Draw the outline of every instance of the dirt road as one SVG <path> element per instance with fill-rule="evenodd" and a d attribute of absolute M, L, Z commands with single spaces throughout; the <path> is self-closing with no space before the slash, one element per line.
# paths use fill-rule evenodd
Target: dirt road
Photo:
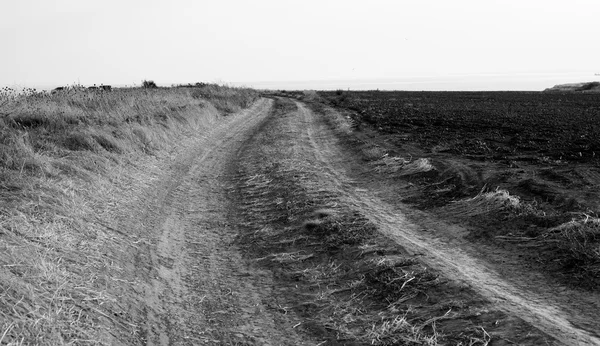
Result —
<path fill-rule="evenodd" d="M 276 118 L 272 114 L 273 100 L 262 99 L 249 109 L 222 119 L 213 129 L 191 141 L 157 171 L 155 179 L 134 193 L 134 198 L 122 206 L 111 227 L 129 232 L 132 239 L 132 252 L 120 254 L 131 266 L 123 269 L 123 276 L 131 285 L 121 293 L 134 339 L 149 345 L 241 344 L 246 345 L 317 345 L 323 342 L 297 330 L 300 319 L 285 309 L 277 308 L 274 291 L 279 291 L 271 273 L 245 260 L 234 241 L 243 220 L 231 216 L 232 201 L 227 199 L 227 191 L 239 177 L 234 177 L 230 167 L 245 143 Z M 353 176 L 351 169 L 359 163 L 342 148 L 330 128 L 303 104 L 296 101 L 296 109 L 286 117 L 288 135 L 296 139 L 291 152 L 297 152 L 323 170 L 317 185 L 327 187 L 340 200 L 358 210 L 375 224 L 381 232 L 420 258 L 423 263 L 445 274 L 447 278 L 471 287 L 491 301 L 493 306 L 521 318 L 566 345 L 600 345 L 600 337 L 592 332 L 598 325 L 591 314 L 594 308 L 571 310 L 559 299 L 524 289 L 505 279 L 488 263 L 474 254 L 460 239 L 461 230 L 433 218 L 384 201 L 368 182 L 370 178 Z M 590 318 L 582 330 L 572 324 L 576 318 Z M 453 228 L 453 237 L 439 236 L 441 230 Z M 582 310 L 583 316 L 574 316 Z"/>
<path fill-rule="evenodd" d="M 134 282 L 135 294 L 125 295 L 130 300 L 129 315 L 140 327 L 135 333 L 139 335 L 143 344 L 154 345 L 243 344 L 278 345 L 301 345 L 305 343 L 292 331 L 281 327 L 290 324 L 283 315 L 274 317 L 266 306 L 270 300 L 271 283 L 270 274 L 248 267 L 232 243 L 236 235 L 235 225 L 231 225 L 227 217 L 226 185 L 228 180 L 225 169 L 244 140 L 253 133 L 269 113 L 272 101 L 263 99 L 248 110 L 222 119 L 217 127 L 193 141 L 168 163 L 154 181 L 144 188 L 132 202 L 122 208 L 122 217 L 112 226 L 140 236 L 134 252 L 123 255 L 133 257 L 134 266 L 125 269 L 130 280 Z M 135 301 L 135 296 L 144 296 L 143 301 Z"/>

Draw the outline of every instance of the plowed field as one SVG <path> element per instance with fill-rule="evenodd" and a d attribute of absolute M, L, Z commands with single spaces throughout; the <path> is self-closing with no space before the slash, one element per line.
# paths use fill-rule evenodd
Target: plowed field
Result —
<path fill-rule="evenodd" d="M 444 151 L 474 158 L 500 160 L 520 160 L 561 163 L 597 161 L 600 154 L 600 94 L 513 92 L 368 92 L 337 93 L 321 93 L 336 105 L 356 111 L 358 120 L 376 126 L 382 133 L 405 134 L 399 140 L 416 142 L 431 151 Z"/>

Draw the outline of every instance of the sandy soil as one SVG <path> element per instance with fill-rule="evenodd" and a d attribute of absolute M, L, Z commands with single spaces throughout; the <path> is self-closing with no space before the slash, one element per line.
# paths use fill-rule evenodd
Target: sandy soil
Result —
<path fill-rule="evenodd" d="M 130 324 L 140 326 L 132 329 L 132 338 L 143 344 L 158 345 L 236 344 L 241 345 L 317 345 L 319 341 L 297 331 L 298 317 L 272 308 L 274 296 L 283 294 L 274 281 L 272 273 L 250 263 L 244 258 L 234 241 L 243 220 L 231 216 L 233 202 L 227 199 L 227 191 L 235 181 L 230 164 L 237 159 L 244 143 L 263 128 L 269 117 L 273 101 L 262 99 L 250 109 L 224 118 L 216 127 L 191 142 L 161 167 L 156 177 L 125 205 L 120 206 L 109 226 L 131 235 L 133 245 L 130 252 L 121 254 L 120 263 L 132 263 L 122 271 L 127 282 L 121 295 Z M 488 299 L 493 307 L 522 319 L 565 345 L 600 345 L 600 325 L 595 317 L 600 306 L 596 297 L 549 285 L 543 280 L 509 266 L 504 267 L 496 261 L 488 261 L 482 252 L 462 239 L 467 232 L 459 227 L 447 224 L 431 215 L 413 210 L 390 199 L 388 186 L 379 185 L 360 168 L 361 162 L 353 156 L 351 149 L 343 147 L 330 127 L 302 103 L 296 102 L 297 111 L 290 121 L 288 131 L 298 139 L 292 149 L 315 161 L 323 170 L 319 184 L 333 186 L 338 199 L 358 210 L 376 225 L 381 232 L 416 256 L 426 265 L 445 275 L 448 279 L 470 287 Z"/>

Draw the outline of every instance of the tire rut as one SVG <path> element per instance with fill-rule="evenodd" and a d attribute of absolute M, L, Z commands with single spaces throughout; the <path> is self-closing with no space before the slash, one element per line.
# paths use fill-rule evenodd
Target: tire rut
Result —
<path fill-rule="evenodd" d="M 120 219 L 114 228 L 127 229 L 133 235 L 140 235 L 134 252 L 123 256 L 133 256 L 135 265 L 125 269 L 135 278 L 134 291 L 145 298 L 131 304 L 130 313 L 141 327 L 139 331 L 141 343 L 149 345 L 250 344 L 274 345 L 298 343 L 291 331 L 282 330 L 276 321 L 282 318 L 272 314 L 266 306 L 272 287 L 270 274 L 248 266 L 232 242 L 237 234 L 236 226 L 228 220 L 227 188 L 229 181 L 227 166 L 246 139 L 252 135 L 266 119 L 272 105 L 272 100 L 262 99 L 248 110 L 223 118 L 217 126 L 200 136 L 173 159 L 169 167 L 130 204 L 124 207 L 121 213 L 130 217 Z"/>

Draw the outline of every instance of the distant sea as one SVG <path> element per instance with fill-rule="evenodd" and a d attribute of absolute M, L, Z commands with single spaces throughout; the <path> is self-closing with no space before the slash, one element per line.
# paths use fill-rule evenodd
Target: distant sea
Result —
<path fill-rule="evenodd" d="M 558 84 L 564 84 L 596 81 L 600 81 L 600 75 L 593 73 L 557 73 L 553 74 L 543 73 L 514 74 L 458 75 L 431 77 L 415 77 L 371 79 L 321 80 L 299 81 L 269 81 L 238 83 L 231 83 L 237 86 L 247 86 L 259 89 L 308 90 L 393 90 L 420 91 L 540 91 Z"/>

